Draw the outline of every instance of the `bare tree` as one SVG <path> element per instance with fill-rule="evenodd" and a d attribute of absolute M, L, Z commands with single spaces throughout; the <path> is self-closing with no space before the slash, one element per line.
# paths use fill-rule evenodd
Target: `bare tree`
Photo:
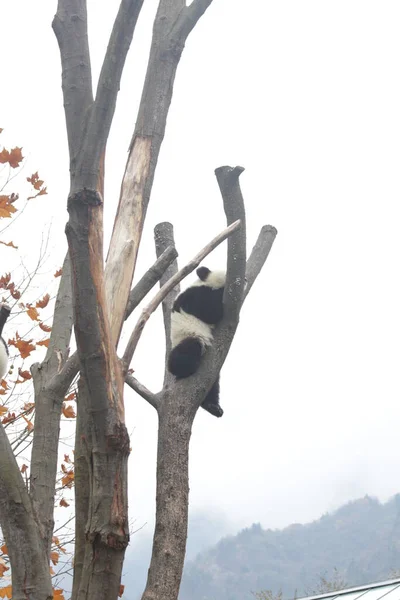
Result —
<path fill-rule="evenodd" d="M 238 324 L 241 307 L 267 257 L 276 234 L 274 227 L 264 226 L 246 262 L 246 225 L 244 204 L 239 185 L 240 168 L 220 167 L 216 171 L 228 228 L 204 248 L 190 263 L 178 272 L 171 224 L 163 223 L 156 227 L 155 238 L 158 260 L 132 289 L 138 251 L 171 99 L 175 75 L 186 39 L 213 0 L 160 0 L 155 20 L 147 72 L 122 184 L 116 219 L 105 266 L 103 270 L 103 195 L 105 151 L 125 60 L 144 0 L 121 0 L 103 63 L 95 95 L 92 86 L 85 0 L 59 0 L 53 26 L 61 53 L 63 91 L 70 160 L 69 218 L 66 228 L 69 252 L 66 258 L 56 304 L 50 343 L 44 362 L 33 366 L 36 414 L 29 490 L 25 486 L 4 430 L 0 426 L 0 519 L 10 555 L 14 600 L 49 600 L 53 597 L 49 572 L 49 555 L 54 522 L 53 511 L 61 406 L 73 378 L 79 373 L 75 454 L 75 503 L 76 523 L 73 600 L 115 600 L 119 592 L 122 566 L 129 537 L 127 498 L 127 466 L 129 442 L 124 416 L 123 390 L 125 382 L 157 410 L 159 422 L 156 519 L 152 558 L 143 600 L 177 600 L 186 546 L 188 502 L 188 455 L 192 424 L 197 410 L 225 361 Z M 163 302 L 166 346 L 169 351 L 170 310 L 180 282 L 217 244 L 228 238 L 227 279 L 224 297 L 224 319 L 216 331 L 214 346 L 208 351 L 196 376 L 178 382 L 165 371 L 163 390 L 154 394 L 127 372 L 141 332 L 151 313 Z M 162 287 L 143 312 L 131 336 L 122 360 L 115 353 L 125 319 L 159 280 Z M 72 324 L 78 351 L 69 357 Z"/>

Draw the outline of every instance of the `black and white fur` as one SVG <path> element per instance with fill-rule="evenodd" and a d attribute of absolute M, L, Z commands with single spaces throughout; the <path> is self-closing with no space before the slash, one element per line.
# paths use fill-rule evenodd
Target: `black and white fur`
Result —
<path fill-rule="evenodd" d="M 171 350 L 168 361 L 168 370 L 178 378 L 186 378 L 195 373 L 198 369 L 203 355 L 206 350 L 213 342 L 213 329 L 223 318 L 223 298 L 226 275 L 224 271 L 211 271 L 206 267 L 199 267 L 196 272 L 199 279 L 180 294 L 179 294 L 174 303 L 171 316 Z M 219 376 L 204 400 L 202 407 L 215 416 L 220 417 L 224 414 L 219 402 Z"/>
<path fill-rule="evenodd" d="M 7 371 L 8 361 L 8 347 L 3 337 L 0 337 L 0 380 L 3 378 Z"/>

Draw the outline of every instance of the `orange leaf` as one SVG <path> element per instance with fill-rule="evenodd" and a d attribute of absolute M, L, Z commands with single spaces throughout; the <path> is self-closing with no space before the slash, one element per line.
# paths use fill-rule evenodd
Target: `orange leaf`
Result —
<path fill-rule="evenodd" d="M 54 275 L 55 278 L 60 277 L 62 274 L 62 268 L 59 269 L 59 271 L 58 269 Z"/>
<path fill-rule="evenodd" d="M 9 568 L 4 560 L 0 556 L 0 577 L 3 577 L 5 572 L 5 571 L 9 570 Z"/>
<path fill-rule="evenodd" d="M 65 401 L 71 401 L 76 399 L 76 394 L 77 393 L 74 392 L 70 393 L 66 398 L 65 396 Z"/>
<path fill-rule="evenodd" d="M 22 148 L 16 147 L 9 152 L 9 156 L 8 161 L 11 167 L 14 168 L 18 167 L 20 162 L 22 162 L 23 158 L 22 153 Z"/>
<path fill-rule="evenodd" d="M 27 424 L 27 428 L 29 433 L 33 431 L 34 427 L 31 421 L 28 419 L 23 415 L 22 416 L 24 420 L 25 420 Z"/>
<path fill-rule="evenodd" d="M 13 205 L 12 196 L 4 195 L 0 195 L 0 218 L 11 218 L 12 213 L 18 212 L 17 211 L 17 210 Z"/>
<path fill-rule="evenodd" d="M 5 406 L 0 406 L 0 416 L 5 415 L 3 414 L 7 413 L 7 409 L 8 410 Z"/>
<path fill-rule="evenodd" d="M 3 164 L 7 163 L 9 159 L 9 152 L 4 147 L 3 149 L 0 153 L 0 163 Z"/>
<path fill-rule="evenodd" d="M 6 273 L 4 276 L 0 277 L 0 288 L 5 289 L 7 289 L 9 282 L 10 284 L 11 277 L 11 273 Z"/>
<path fill-rule="evenodd" d="M 69 503 L 67 502 L 62 498 L 60 501 L 60 506 L 65 507 L 69 507 Z"/>
<path fill-rule="evenodd" d="M 14 243 L 12 241 L 7 243 L 3 241 L 0 240 L 0 244 L 2 244 L 8 247 L 15 248 L 13 249 L 18 249 L 18 247 L 14 245 Z"/>
<path fill-rule="evenodd" d="M 27 181 L 30 182 L 35 190 L 40 190 L 41 186 L 43 185 L 44 181 L 39 179 L 39 177 L 38 172 L 35 173 L 30 176 L 32 177 L 27 177 Z"/>
<path fill-rule="evenodd" d="M 7 383 L 3 378 L 0 383 L 0 386 L 5 389 L 3 390 L 8 390 L 9 388 L 8 384 Z"/>
<path fill-rule="evenodd" d="M 54 589 L 53 587 L 53 600 L 65 600 L 62 589 Z"/>
<path fill-rule="evenodd" d="M 22 475 L 23 474 L 28 470 L 28 466 L 25 464 L 23 464 L 20 470 L 21 470 Z"/>
<path fill-rule="evenodd" d="M 3 544 L 0 549 L 3 554 L 8 555 L 8 550 L 6 544 Z"/>
<path fill-rule="evenodd" d="M 45 323 L 40 322 L 39 325 L 39 326 L 43 331 L 47 333 L 51 332 L 52 328 L 53 327 L 43 324 Z"/>
<path fill-rule="evenodd" d="M 119 594 L 118 593 L 119 597 L 123 597 L 122 596 L 124 592 L 125 586 L 121 584 L 120 583 Z"/>
<path fill-rule="evenodd" d="M 50 297 L 49 293 L 48 295 L 47 293 L 42 299 L 37 302 L 36 303 L 36 307 L 41 309 L 46 307 L 49 301 Z"/>
<path fill-rule="evenodd" d="M 0 598 L 6 598 L 11 599 L 12 597 L 12 586 L 10 585 L 7 586 L 3 588 L 0 588 Z"/>
<path fill-rule="evenodd" d="M 24 371 L 20 370 L 19 371 L 19 376 L 21 377 L 25 380 L 30 380 L 32 377 L 31 373 L 29 371 L 25 370 Z"/>
<path fill-rule="evenodd" d="M 41 346 L 45 346 L 47 349 L 49 345 L 50 338 L 48 338 L 43 340 L 42 340 L 38 342 L 37 341 L 37 345 Z"/>
<path fill-rule="evenodd" d="M 17 300 L 21 297 L 21 293 L 15 288 L 15 284 L 14 283 L 10 283 L 7 288 L 10 292 L 11 296 L 16 300 Z"/>
<path fill-rule="evenodd" d="M 20 354 L 23 359 L 27 358 L 36 347 L 30 343 L 34 340 L 22 340 L 17 331 L 15 339 L 9 339 L 8 344 L 16 347 Z"/>
<path fill-rule="evenodd" d="M 54 565 L 57 565 L 59 560 L 59 553 L 54 551 L 50 553 L 50 559 Z"/>
<path fill-rule="evenodd" d="M 75 418 L 76 416 L 76 415 L 72 406 L 65 406 L 65 404 L 63 404 L 62 412 L 65 417 L 68 418 Z"/>
<path fill-rule="evenodd" d="M 65 471 L 67 470 L 63 469 L 66 474 L 62 479 L 62 485 L 65 487 L 72 487 L 74 480 L 74 474 L 73 470 L 71 470 L 67 472 Z"/>
<path fill-rule="evenodd" d="M 32 320 L 37 321 L 39 317 L 39 314 L 36 308 L 31 306 L 29 306 L 26 312 L 31 319 Z"/>

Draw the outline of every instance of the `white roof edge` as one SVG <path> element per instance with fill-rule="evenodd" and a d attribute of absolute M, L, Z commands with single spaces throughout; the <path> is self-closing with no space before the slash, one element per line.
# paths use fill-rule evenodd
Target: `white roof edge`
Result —
<path fill-rule="evenodd" d="M 353 587 L 331 592 L 318 595 L 309 596 L 305 596 L 297 599 L 298 600 L 321 600 L 325 598 L 336 598 L 342 595 L 347 594 L 354 592 L 360 591 L 360 592 L 396 584 L 400 584 L 400 578 L 395 578 L 397 579 L 387 580 L 382 582 L 367 584 L 361 586 Z"/>

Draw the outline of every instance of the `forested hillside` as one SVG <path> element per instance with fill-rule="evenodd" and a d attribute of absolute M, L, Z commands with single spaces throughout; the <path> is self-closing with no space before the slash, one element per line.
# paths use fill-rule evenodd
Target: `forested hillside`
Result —
<path fill-rule="evenodd" d="M 400 494 L 384 504 L 370 497 L 348 503 L 336 511 L 306 525 L 294 524 L 282 530 L 265 530 L 256 523 L 232 537 L 227 537 L 186 565 L 179 600 L 254 600 L 251 590 L 270 589 L 276 592 L 282 588 L 284 598 L 293 598 L 296 590 L 299 596 L 312 592 L 317 586 L 320 575 L 332 577 L 335 567 L 348 585 L 355 585 L 389 578 L 392 571 L 400 569 Z"/>

